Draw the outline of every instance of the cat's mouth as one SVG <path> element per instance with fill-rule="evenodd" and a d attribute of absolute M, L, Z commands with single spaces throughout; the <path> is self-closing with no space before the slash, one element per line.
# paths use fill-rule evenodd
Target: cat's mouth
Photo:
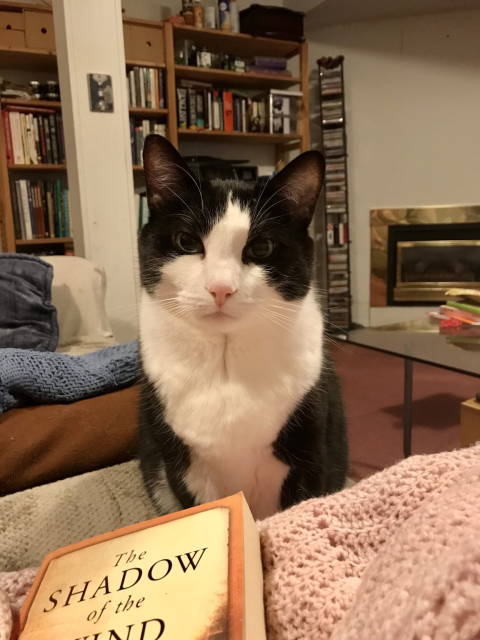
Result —
<path fill-rule="evenodd" d="M 220 309 L 216 311 L 208 314 L 204 317 L 209 319 L 216 320 L 233 319 L 233 316 L 229 314 L 225 311 L 221 309 Z"/>

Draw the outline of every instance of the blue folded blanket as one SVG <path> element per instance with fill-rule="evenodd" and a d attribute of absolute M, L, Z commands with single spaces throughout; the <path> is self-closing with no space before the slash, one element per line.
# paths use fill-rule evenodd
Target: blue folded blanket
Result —
<path fill-rule="evenodd" d="M 67 403 L 94 396 L 100 395 L 126 387 L 136 382 L 138 378 L 138 341 L 105 348 L 87 355 L 73 356 L 57 353 L 41 353 L 31 350 L 5 348 L 0 350 L 0 414 L 11 408 L 32 404 Z"/>

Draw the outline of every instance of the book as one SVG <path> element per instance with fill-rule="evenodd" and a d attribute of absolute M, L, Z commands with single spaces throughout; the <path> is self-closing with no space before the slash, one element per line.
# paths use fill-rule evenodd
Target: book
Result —
<path fill-rule="evenodd" d="M 22 139 L 20 116 L 20 112 L 10 112 L 9 116 L 14 160 L 14 164 L 25 164 L 25 160 Z"/>
<path fill-rule="evenodd" d="M 187 93 L 187 89 L 183 88 L 177 88 L 178 127 L 181 129 L 188 129 L 188 116 Z"/>
<path fill-rule="evenodd" d="M 7 159 L 7 163 L 13 163 L 14 161 L 13 147 L 11 134 L 9 113 L 5 109 L 2 113 L 2 118 L 4 130 L 6 150 Z"/>
<path fill-rule="evenodd" d="M 265 640 L 262 566 L 258 531 L 242 493 L 227 498 L 134 525 L 80 542 L 51 553 L 44 560 L 20 613 L 12 640 L 166 640 Z"/>
<path fill-rule="evenodd" d="M 231 91 L 223 91 L 223 130 L 231 132 L 234 131 L 233 104 L 233 97 Z"/>

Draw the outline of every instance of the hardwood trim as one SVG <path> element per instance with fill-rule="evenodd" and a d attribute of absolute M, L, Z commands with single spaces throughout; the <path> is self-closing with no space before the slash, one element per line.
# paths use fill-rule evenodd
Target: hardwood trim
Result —
<path fill-rule="evenodd" d="M 1 195 L 0 202 L 0 230 L 2 237 L 2 246 L 4 251 L 15 253 L 15 235 L 13 215 L 11 200 L 9 176 L 8 170 L 5 137 L 4 133 L 3 120 L 0 124 L 0 191 Z"/>
<path fill-rule="evenodd" d="M 187 139 L 198 140 L 198 141 L 211 139 L 213 141 L 234 141 L 252 143 L 271 143 L 276 144 L 300 139 L 297 134 L 280 134 L 262 133 L 231 131 L 215 131 L 205 130 L 197 131 L 186 129 L 179 129 L 178 132 L 179 137 Z"/>
<path fill-rule="evenodd" d="M 126 59 L 126 66 L 129 67 L 135 67 L 133 66 L 152 68 L 166 68 L 166 63 L 161 62 L 145 61 L 133 59 Z"/>
<path fill-rule="evenodd" d="M 36 108 L 34 107 L 46 108 L 56 110 L 61 110 L 61 102 L 30 99 L 3 98 L 1 97 L 0 103 L 4 106 L 8 105 L 15 106 L 29 107 Z"/>
<path fill-rule="evenodd" d="M 139 107 L 129 107 L 129 115 L 133 117 L 137 116 L 141 116 L 145 118 L 154 118 L 158 116 L 165 116 L 169 113 L 168 109 L 145 108 Z"/>
<path fill-rule="evenodd" d="M 167 136 L 170 142 L 178 149 L 178 144 L 176 94 L 175 70 L 174 49 L 174 41 L 173 28 L 172 24 L 167 22 L 165 25 L 165 49 L 166 71 L 165 85 L 166 91 L 166 104 L 169 115 L 167 125 Z"/>
<path fill-rule="evenodd" d="M 206 82 L 226 84 L 230 86 L 249 86 L 255 88 L 262 88 L 266 90 L 269 88 L 284 88 L 300 84 L 302 78 L 271 74 L 247 72 L 239 72 L 228 70 L 210 68 L 194 67 L 179 65 L 175 65 L 175 72 L 176 77 Z"/>

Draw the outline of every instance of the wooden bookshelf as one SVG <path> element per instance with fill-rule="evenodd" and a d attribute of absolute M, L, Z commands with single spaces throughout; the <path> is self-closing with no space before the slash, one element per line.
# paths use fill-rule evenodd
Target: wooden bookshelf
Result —
<path fill-rule="evenodd" d="M 208 50 L 217 53 L 227 53 L 241 57 L 249 58 L 255 55 L 290 58 L 299 54 L 303 44 L 289 41 L 268 38 L 256 37 L 245 34 L 228 32 L 217 29 L 200 29 L 186 25 L 174 25 L 174 31 L 176 39 L 189 39 L 201 46 L 206 46 Z"/>
<path fill-rule="evenodd" d="M 273 145 L 275 149 L 275 162 L 280 169 L 286 152 L 295 149 L 303 151 L 309 149 L 308 112 L 309 79 L 308 74 L 308 44 L 214 30 L 123 17 L 126 72 L 137 66 L 164 69 L 165 105 L 163 109 L 129 107 L 129 116 L 139 121 L 143 119 L 158 119 L 166 124 L 167 137 L 177 148 L 179 141 L 212 142 L 227 144 Z M 297 86 L 303 95 L 299 117 L 301 122 L 301 133 L 288 135 L 282 134 L 190 130 L 178 129 L 176 85 L 182 79 L 206 82 L 220 89 L 238 88 L 260 92 Z M 200 48 L 204 46 L 212 53 L 225 53 L 247 59 L 257 56 L 292 58 L 298 57 L 298 75 L 291 77 L 271 74 L 233 71 L 175 65 L 175 40 L 191 40 Z M 21 177 L 44 171 L 69 176 L 66 164 L 15 165 L 7 163 L 3 126 L 0 126 L 0 234 L 4 251 L 14 251 L 22 246 L 73 243 L 73 238 L 44 238 L 31 241 L 15 239 L 10 191 L 10 176 Z M 33 49 L 0 46 L 0 68 L 28 71 L 33 79 L 36 72 L 55 72 L 58 66 L 55 49 Z M 61 110 L 61 103 L 38 100 L 20 100 L 8 98 L 0 101 L 1 108 L 11 105 Z M 21 13 L 32 9 L 31 5 L 0 1 L 0 9 Z M 143 166 L 136 165 L 132 167 L 136 176 L 143 171 Z M 51 14 L 51 10 L 35 5 L 35 10 Z"/>
<path fill-rule="evenodd" d="M 278 144 L 284 144 L 301 140 L 300 134 L 279 134 L 232 131 L 234 132 L 224 131 L 217 131 L 203 130 L 197 131 L 186 129 L 178 129 L 179 138 L 183 138 L 197 141 L 208 140 L 212 140 L 216 139 L 225 142 L 233 142 L 257 144 L 259 143 Z"/>
<path fill-rule="evenodd" d="M 41 163 L 36 165 L 34 164 L 8 164 L 7 166 L 9 171 L 66 171 L 67 169 L 66 164 L 51 164 Z"/>
<path fill-rule="evenodd" d="M 38 245 L 57 244 L 69 244 L 73 243 L 73 238 L 69 237 L 61 238 L 53 237 L 55 238 L 39 238 L 28 240 L 21 240 L 17 239 L 14 243 L 18 246 Z"/>
<path fill-rule="evenodd" d="M 267 86 L 270 88 L 287 88 L 301 83 L 300 77 L 279 76 L 272 74 L 266 74 L 246 72 L 238 72 L 227 70 L 175 65 L 175 74 L 177 78 L 183 78 L 218 84 L 225 86 L 229 86 L 245 87 L 255 89 L 263 89 Z"/>

